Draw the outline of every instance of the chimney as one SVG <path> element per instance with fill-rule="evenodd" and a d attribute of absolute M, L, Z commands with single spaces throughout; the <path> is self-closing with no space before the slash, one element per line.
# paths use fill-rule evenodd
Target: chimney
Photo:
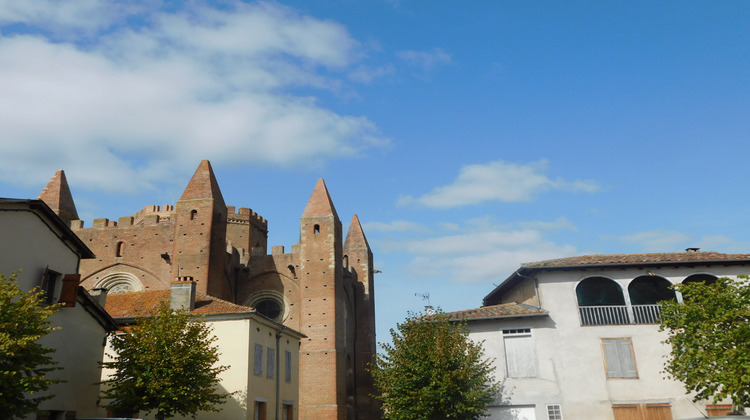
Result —
<path fill-rule="evenodd" d="M 427 316 L 431 316 L 436 314 L 436 312 L 433 306 L 429 305 L 426 305 L 425 308 L 425 313 Z"/>
<path fill-rule="evenodd" d="M 174 311 L 177 310 L 185 310 L 190 311 L 195 308 L 196 284 L 191 276 L 181 276 L 171 283 L 170 304 L 170 309 Z"/>
<path fill-rule="evenodd" d="M 103 288 L 96 288 L 91 290 L 90 294 L 95 301 L 103 308 L 105 308 L 106 300 L 108 292 L 107 289 Z"/>

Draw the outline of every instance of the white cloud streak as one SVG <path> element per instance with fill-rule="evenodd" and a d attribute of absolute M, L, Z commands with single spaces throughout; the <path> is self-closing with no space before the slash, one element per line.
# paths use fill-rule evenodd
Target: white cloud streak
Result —
<path fill-rule="evenodd" d="M 501 161 L 496 161 L 485 164 L 475 164 L 464 166 L 460 171 L 456 179 L 452 184 L 435 188 L 430 192 L 420 197 L 405 196 L 399 197 L 398 205 L 411 205 L 415 204 L 433 208 L 448 208 L 479 204 L 488 201 L 517 202 L 524 202 L 533 200 L 536 195 L 549 190 L 558 190 L 574 192 L 587 192 L 592 193 L 597 191 L 601 188 L 593 181 L 567 181 L 560 178 L 552 179 L 543 173 L 549 165 L 545 159 L 531 164 L 525 165 Z"/>
<path fill-rule="evenodd" d="M 47 1 L 29 2 L 0 1 L 0 26 L 22 23 L 26 29 L 22 32 L 3 31 L 0 41 L 0 124 L 3 128 L 0 159 L 0 181 L 22 185 L 45 183 L 55 169 L 65 168 L 70 180 L 79 188 L 125 192 L 153 188 L 156 182 L 175 173 L 190 173 L 202 158 L 225 164 L 318 165 L 331 159 L 358 155 L 387 143 L 372 122 L 363 117 L 342 115 L 318 105 L 314 97 L 293 94 L 293 88 L 302 87 L 339 92 L 350 79 L 349 72 L 362 74 L 360 46 L 340 24 L 300 15 L 275 3 L 247 4 L 227 1 L 221 10 L 198 1 L 186 2 L 185 8 L 171 12 L 156 8 L 153 2 L 124 6 L 107 1 L 85 0 L 61 2 Z M 125 18 L 141 22 L 136 26 L 124 26 Z M 370 71 L 369 77 L 377 77 L 378 71 Z"/>

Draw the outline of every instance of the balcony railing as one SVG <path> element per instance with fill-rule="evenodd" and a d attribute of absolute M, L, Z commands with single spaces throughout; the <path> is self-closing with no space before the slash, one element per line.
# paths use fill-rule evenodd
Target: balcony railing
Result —
<path fill-rule="evenodd" d="M 630 316 L 626 305 L 588 306 L 579 306 L 579 312 L 582 325 L 614 325 L 637 324 L 651 324 L 659 322 L 660 314 L 660 306 L 655 304 L 650 305 L 632 305 L 633 320 Z"/>

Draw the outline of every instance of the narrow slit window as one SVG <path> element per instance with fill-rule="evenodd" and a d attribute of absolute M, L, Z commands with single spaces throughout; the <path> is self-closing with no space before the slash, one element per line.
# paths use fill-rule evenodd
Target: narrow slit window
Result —
<path fill-rule="evenodd" d="M 316 224 L 315 226 L 314 224 L 314 234 L 316 234 L 316 235 L 320 233 L 320 225 Z"/>

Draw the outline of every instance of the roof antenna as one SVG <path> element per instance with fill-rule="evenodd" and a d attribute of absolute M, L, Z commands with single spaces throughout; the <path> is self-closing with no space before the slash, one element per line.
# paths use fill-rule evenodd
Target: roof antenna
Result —
<path fill-rule="evenodd" d="M 430 303 L 430 294 L 428 293 L 415 293 L 415 296 L 421 297 L 423 301 L 427 301 L 427 305 L 425 305 L 425 314 L 429 316 L 434 315 L 435 315 L 436 312 L 434 308 Z"/>

